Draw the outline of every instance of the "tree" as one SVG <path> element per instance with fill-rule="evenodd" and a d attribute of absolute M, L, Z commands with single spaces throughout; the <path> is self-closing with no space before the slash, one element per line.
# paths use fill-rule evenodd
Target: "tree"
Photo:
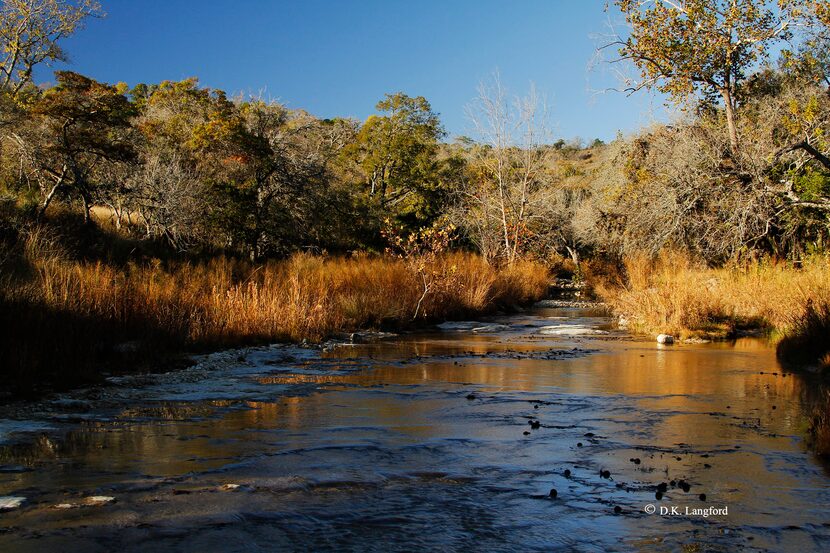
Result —
<path fill-rule="evenodd" d="M 80 0 L 75 2 L 62 0 L 4 0 L 0 13 L 0 43 L 2 50 L 0 57 L 0 89 L 15 95 L 30 81 L 34 67 L 43 62 L 65 61 L 66 55 L 57 43 L 76 31 L 87 17 L 101 15 L 100 5 L 94 0 Z"/>
<path fill-rule="evenodd" d="M 243 122 L 233 102 L 221 91 L 200 87 L 197 79 L 192 78 L 179 81 L 165 81 L 157 85 L 139 84 L 130 91 L 133 108 L 140 113 L 132 122 L 141 135 L 138 144 L 138 166 L 130 179 L 132 207 L 143 220 L 148 235 L 163 237 L 177 249 L 186 249 L 212 233 L 213 237 L 228 238 L 224 229 L 209 228 L 218 216 L 213 193 L 228 181 L 238 169 L 242 138 L 245 134 Z"/>
<path fill-rule="evenodd" d="M 396 219 L 413 229 L 429 224 L 437 215 L 437 200 L 441 190 L 441 185 L 436 157 L 439 139 L 444 136 L 439 118 L 425 98 L 408 96 L 402 93 L 388 94 L 375 107 L 385 115 L 371 115 L 362 126 L 354 142 L 343 153 L 358 164 L 364 176 L 364 180 L 370 201 L 386 215 L 390 212 Z"/>
<path fill-rule="evenodd" d="M 134 157 L 130 120 L 135 112 L 126 97 L 113 87 L 72 72 L 60 71 L 55 73 L 58 83 L 53 89 L 47 90 L 32 108 L 33 122 L 26 142 L 19 138 L 21 144 L 28 142 L 29 158 L 38 171 L 43 183 L 43 199 L 39 213 L 41 217 L 57 193 L 65 190 L 79 194 L 83 204 L 84 221 L 89 222 L 89 211 L 93 201 L 95 171 L 101 163 L 129 161 Z"/>
<path fill-rule="evenodd" d="M 496 75 L 491 85 L 482 84 L 479 88 L 479 97 L 468 108 L 468 115 L 476 128 L 480 142 L 470 149 L 469 175 L 461 188 L 461 203 L 464 211 L 458 225 L 467 229 L 473 240 L 488 259 L 499 255 L 511 263 L 523 253 L 532 232 L 532 224 L 543 215 L 551 176 L 547 168 L 548 157 L 554 149 L 545 147 L 549 134 L 546 125 L 546 107 L 533 87 L 527 97 L 510 100 Z"/>
<path fill-rule="evenodd" d="M 722 101 L 725 112 L 731 153 L 737 155 L 739 148 L 737 113 L 740 86 L 750 70 L 766 58 L 774 42 L 789 39 L 800 2 L 796 0 L 780 0 L 775 3 L 763 0 L 615 0 L 630 27 L 629 37 L 611 42 L 619 48 L 620 59 L 632 61 L 640 73 L 639 78 L 628 82 L 627 91 L 632 92 L 645 88 L 654 88 L 676 100 L 684 100 L 699 95 L 709 102 Z"/>

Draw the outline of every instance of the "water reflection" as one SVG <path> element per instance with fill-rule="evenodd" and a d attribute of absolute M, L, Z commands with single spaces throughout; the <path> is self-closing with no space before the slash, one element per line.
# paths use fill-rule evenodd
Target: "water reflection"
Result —
<path fill-rule="evenodd" d="M 3 551 L 120 549 L 153 550 L 346 549 L 608 550 L 755 549 L 822 551 L 830 549 L 830 481 L 800 440 L 808 410 L 824 393 L 817 383 L 781 371 L 769 346 L 758 340 L 662 347 L 614 332 L 597 313 L 551 310 L 492 321 L 507 326 L 490 333 L 460 330 L 400 337 L 394 340 L 339 348 L 320 359 L 296 354 L 288 364 L 285 351 L 252 350 L 241 365 L 224 368 L 199 390 L 202 401 L 169 401 L 105 390 L 106 407 L 90 405 L 77 422 L 45 405 L 43 419 L 57 428 L 30 441 L 0 448 L 0 494 L 27 498 L 23 508 L 0 514 L 0 547 Z M 642 509 L 648 504 L 679 507 L 728 506 L 730 514 L 712 518 L 648 515 Z M 552 322 L 608 329 L 611 333 L 595 337 L 541 335 L 536 330 Z M 93 494 L 113 495 L 118 502 L 107 506 L 57 509 Z M 173 397 L 182 386 L 161 384 L 151 389 L 157 397 Z M 660 501 L 655 495 L 660 483 L 667 485 Z M 558 489 L 557 500 L 547 499 L 550 488 Z"/>

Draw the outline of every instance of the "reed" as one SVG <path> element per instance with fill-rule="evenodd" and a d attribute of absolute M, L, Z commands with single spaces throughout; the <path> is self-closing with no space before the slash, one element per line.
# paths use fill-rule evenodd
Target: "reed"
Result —
<path fill-rule="evenodd" d="M 102 262 L 71 261 L 40 235 L 29 236 L 23 250 L 26 271 L 6 271 L 0 291 L 0 357 L 7 387 L 27 389 L 39 380 L 77 382 L 94 376 L 102 363 L 110 366 L 143 360 L 150 362 L 171 351 L 188 351 L 278 341 L 322 340 L 334 333 L 364 329 L 403 328 L 432 321 L 462 317 L 543 297 L 548 285 L 548 270 L 542 265 L 524 261 L 502 268 L 491 266 L 478 256 L 466 253 L 448 253 L 425 264 L 406 259 L 367 256 L 325 258 L 300 253 L 286 260 L 255 264 L 221 256 L 204 262 L 153 262 L 115 266 Z M 423 271 L 432 283 L 428 294 L 423 294 Z M 422 306 L 415 318 L 416 306 L 423 295 Z"/>
<path fill-rule="evenodd" d="M 654 334 L 667 333 L 683 337 L 697 336 L 711 338 L 726 337 L 741 328 L 765 328 L 781 336 L 802 332 L 806 327 L 797 323 L 810 305 L 825 305 L 830 303 L 830 258 L 818 256 L 807 259 L 798 265 L 767 260 L 737 263 L 717 268 L 710 268 L 680 252 L 665 252 L 655 259 L 644 256 L 633 256 L 625 260 L 625 278 L 623 283 L 597 283 L 595 289 L 617 314 L 627 319 L 635 331 Z"/>

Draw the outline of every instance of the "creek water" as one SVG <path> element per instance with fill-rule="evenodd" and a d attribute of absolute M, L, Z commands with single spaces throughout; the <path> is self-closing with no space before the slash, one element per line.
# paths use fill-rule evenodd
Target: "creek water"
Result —
<path fill-rule="evenodd" d="M 443 325 L 438 329 L 325 350 L 283 346 L 252 348 L 207 355 L 192 368 L 167 374 L 112 378 L 109 383 L 32 403 L 6 406 L 0 421 L 0 492 L 10 508 L 0 513 L 0 551 L 269 551 L 280 550 L 671 551 L 830 551 L 830 479 L 827 471 L 807 449 L 803 438 L 810 412 L 825 393 L 818 383 L 779 368 L 772 348 L 762 340 L 746 338 L 730 343 L 660 345 L 616 331 L 600 311 L 540 307 L 521 314 Z"/>

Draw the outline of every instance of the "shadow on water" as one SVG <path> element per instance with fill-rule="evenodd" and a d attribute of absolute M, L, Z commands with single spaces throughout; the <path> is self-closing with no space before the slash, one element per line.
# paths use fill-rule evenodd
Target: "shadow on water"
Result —
<path fill-rule="evenodd" d="M 80 550 L 250 551 L 283 549 L 376 550 L 614 550 L 661 551 L 682 549 L 826 551 L 830 549 L 830 483 L 827 472 L 805 448 L 803 437 L 810 411 L 826 394 L 819 383 L 781 371 L 768 344 L 749 338 L 730 343 L 665 346 L 636 340 L 612 328 L 608 319 L 592 311 L 548 309 L 515 316 L 446 325 L 439 331 L 401 336 L 366 344 L 345 344 L 327 353 L 280 346 L 226 352 L 207 357 L 191 369 L 165 375 L 115 378 L 108 387 L 83 390 L 36 404 L 16 405 L 0 424 L 0 496 L 23 498 L 21 506 L 0 513 L 0 547 L 3 551 Z M 95 503 L 89 496 L 112 498 Z"/>

